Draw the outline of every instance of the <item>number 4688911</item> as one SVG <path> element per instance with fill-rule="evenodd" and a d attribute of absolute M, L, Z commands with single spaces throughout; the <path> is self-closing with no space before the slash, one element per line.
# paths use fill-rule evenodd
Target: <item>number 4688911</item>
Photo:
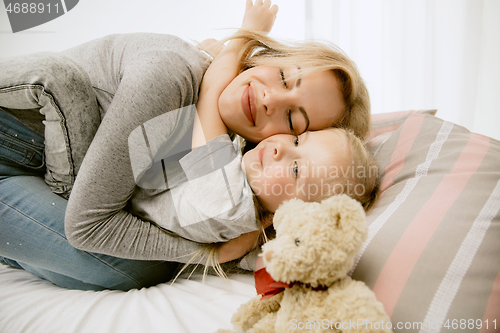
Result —
<path fill-rule="evenodd" d="M 26 14 L 30 13 L 32 14 L 39 13 L 43 13 L 46 11 L 49 13 L 54 12 L 59 14 L 59 3 L 52 4 L 36 3 L 9 3 L 6 9 L 7 13 L 13 13 L 17 14 L 21 13 Z"/>
<path fill-rule="evenodd" d="M 478 329 L 483 328 L 490 329 L 488 328 L 496 329 L 497 326 L 496 319 L 491 321 L 478 319 L 477 320 L 471 319 L 465 320 L 467 319 L 454 319 L 452 320 L 448 319 L 443 326 L 448 329 L 454 329 L 452 330 L 463 329 Z"/>

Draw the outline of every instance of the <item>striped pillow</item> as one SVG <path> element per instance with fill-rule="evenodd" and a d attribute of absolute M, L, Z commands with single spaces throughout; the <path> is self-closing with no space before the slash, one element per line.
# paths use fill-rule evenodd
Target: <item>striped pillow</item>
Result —
<path fill-rule="evenodd" d="M 500 331 L 500 142 L 484 136 L 472 133 L 460 126 L 426 114 L 415 114 L 409 116 L 405 123 L 391 134 L 376 138 L 370 142 L 370 149 L 378 161 L 381 184 L 381 197 L 374 209 L 368 213 L 369 235 L 356 261 L 352 274 L 353 278 L 364 281 L 372 288 L 390 316 L 395 332 L 477 332 Z"/>
<path fill-rule="evenodd" d="M 414 110 L 402 111 L 386 113 L 376 114 L 372 114 L 371 119 L 371 127 L 370 134 L 368 140 L 370 140 L 384 133 L 391 132 L 397 130 L 406 120 L 410 115 L 415 114 L 423 114 L 436 115 L 437 110 Z"/>

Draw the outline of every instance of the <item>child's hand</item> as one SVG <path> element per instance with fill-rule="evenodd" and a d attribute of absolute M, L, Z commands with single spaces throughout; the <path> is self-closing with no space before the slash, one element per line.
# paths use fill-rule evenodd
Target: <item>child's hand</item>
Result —
<path fill-rule="evenodd" d="M 245 12 L 242 24 L 241 29 L 245 30 L 262 32 L 269 33 L 274 24 L 278 10 L 278 5 L 271 5 L 271 0 L 255 0 L 255 5 L 252 0 L 247 0 Z"/>
<path fill-rule="evenodd" d="M 225 46 L 224 44 L 220 44 L 217 40 L 212 38 L 209 38 L 204 40 L 200 43 L 197 46 L 198 49 L 207 52 L 212 55 L 216 56 L 222 51 Z"/>

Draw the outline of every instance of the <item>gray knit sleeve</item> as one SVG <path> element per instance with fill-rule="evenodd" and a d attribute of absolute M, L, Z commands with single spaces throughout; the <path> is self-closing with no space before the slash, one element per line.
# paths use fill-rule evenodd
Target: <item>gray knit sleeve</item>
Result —
<path fill-rule="evenodd" d="M 68 203 L 65 221 L 66 234 L 70 243 L 78 249 L 132 259 L 155 260 L 188 261 L 194 253 L 202 249 L 202 245 L 182 238 L 162 230 L 155 225 L 132 214 L 128 209 L 128 201 L 136 187 L 129 154 L 128 137 L 133 130 L 150 119 L 170 111 L 196 104 L 198 91 L 205 68 L 204 57 L 193 46 L 175 39 L 167 49 L 159 51 L 151 50 L 140 52 L 142 39 L 137 46 L 132 42 L 127 44 L 124 48 L 120 73 L 120 83 L 83 162 Z"/>

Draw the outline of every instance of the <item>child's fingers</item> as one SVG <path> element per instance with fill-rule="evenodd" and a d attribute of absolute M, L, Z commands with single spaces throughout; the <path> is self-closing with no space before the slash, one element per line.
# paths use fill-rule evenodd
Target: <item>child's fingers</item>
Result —
<path fill-rule="evenodd" d="M 246 4 L 246 8 L 244 16 L 242 25 L 242 29 L 254 31 L 269 32 L 274 24 L 278 10 L 278 6 L 272 4 L 272 0 L 247 0 Z"/>
<path fill-rule="evenodd" d="M 275 16 L 277 15 L 279 8 L 275 3 L 270 9 L 271 13 Z"/>
<path fill-rule="evenodd" d="M 271 1 L 272 0 L 264 0 L 263 4 L 264 8 L 268 8 L 271 14 L 276 15 L 278 11 L 278 7 L 275 3 L 274 6 Z M 259 1 L 261 0 L 257 0 L 255 1 Z"/>

